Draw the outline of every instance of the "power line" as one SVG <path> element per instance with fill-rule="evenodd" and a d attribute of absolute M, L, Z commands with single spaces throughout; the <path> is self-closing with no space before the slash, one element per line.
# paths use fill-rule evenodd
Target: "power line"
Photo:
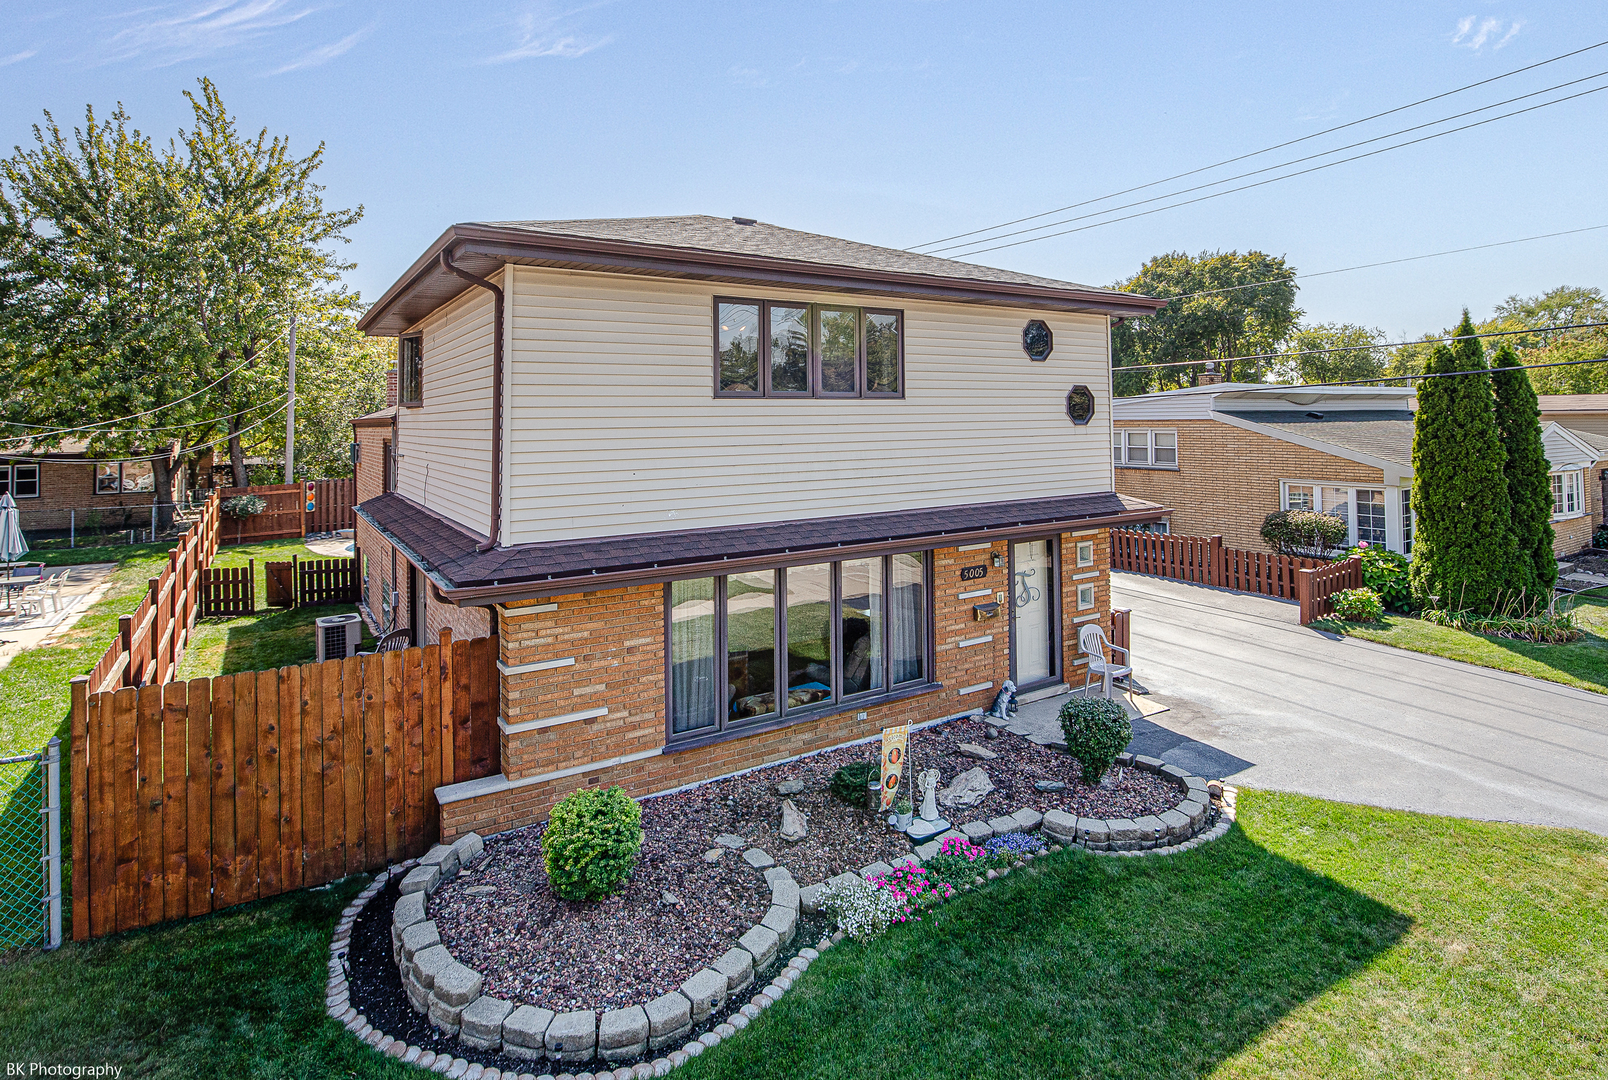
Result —
<path fill-rule="evenodd" d="M 6 421 L 5 426 L 42 431 L 31 438 L 46 439 L 60 435 L 92 430 L 128 420 L 157 413 L 197 397 L 216 386 L 261 357 L 262 353 L 283 337 L 287 331 L 282 331 L 279 335 L 262 345 L 254 356 L 244 361 L 213 382 L 184 397 L 157 407 L 125 416 L 78 427 L 47 430 L 48 426 Z"/>
<path fill-rule="evenodd" d="M 1046 239 L 1067 235 L 1188 205 L 1259 187 L 1385 153 L 1442 137 L 1607 90 L 1608 86 L 1603 86 L 1490 118 L 1346 158 L 1234 188 L 1167 205 L 1058 232 L 964 252 L 953 258 L 966 258 L 991 251 L 1014 247 Z"/>
<path fill-rule="evenodd" d="M 1271 384 L 1253 387 L 1236 387 L 1235 392 L 1286 391 L 1300 389 L 1393 383 L 1441 377 L 1487 374 L 1498 372 L 1528 370 L 1608 362 L 1608 356 L 1595 358 L 1493 367 L 1451 372 L 1437 372 L 1390 376 L 1378 378 L 1303 384 Z"/>
<path fill-rule="evenodd" d="M 190 423 L 149 427 L 137 427 L 129 430 L 140 433 L 181 430 L 205 427 L 245 415 L 265 406 L 284 399 L 289 394 L 283 393 L 234 413 L 209 418 Z M 116 429 L 96 429 L 90 435 L 113 434 Z M 22 437 L 36 441 L 44 436 L 33 435 Z M 25 425 L 10 425 L 6 422 L 0 420 L 0 427 Z"/>
<path fill-rule="evenodd" d="M 1417 344 L 1542 333 L 1551 331 L 1608 327 L 1608 321 L 1577 324 L 1564 324 L 1507 331 L 1496 331 L 1438 337 L 1426 337 L 1409 341 L 1332 348 L 1258 354 L 1223 358 L 1204 358 L 1195 360 L 1142 365 L 1114 365 L 1112 371 L 1141 370 L 1214 364 L 1226 364 L 1239 361 L 1376 350 Z M 1417 376 L 1396 376 L 1397 379 Z"/>
<path fill-rule="evenodd" d="M 1608 224 L 1561 231 L 1505 241 L 1484 244 L 1415 256 L 1386 260 L 1326 271 L 1292 275 L 1286 277 L 1160 298 L 1170 301 L 1224 293 L 1288 281 L 1305 280 L 1364 269 L 1405 263 L 1449 255 L 1501 247 L 1543 239 L 1607 229 Z"/>
<path fill-rule="evenodd" d="M 1608 70 L 1571 80 L 1501 101 L 1320 152 L 1231 176 L 1126 204 L 1012 232 L 998 234 L 983 240 L 937 248 L 926 254 L 935 254 L 960 248 L 967 248 L 1078 221 L 1096 217 L 1221 185 L 1349 150 L 1498 108 L 1608 75 Z"/>
<path fill-rule="evenodd" d="M 185 452 L 192 453 L 199 450 L 208 449 L 228 442 L 233 438 L 262 425 L 273 419 L 288 406 L 288 399 L 270 414 L 230 435 L 188 448 Z M 75 459 L 82 462 L 92 464 L 133 463 L 158 460 L 172 457 L 172 451 L 168 453 L 149 455 L 138 457 L 114 458 L 93 458 Z"/>
<path fill-rule="evenodd" d="M 1314 139 L 1359 125 L 1560 61 L 1608 45 L 1607 40 L 1517 69 L 1321 131 L 1158 180 L 1037 214 L 915 245 L 907 249 L 912 251 L 1045 217 L 1167 183 Z"/>

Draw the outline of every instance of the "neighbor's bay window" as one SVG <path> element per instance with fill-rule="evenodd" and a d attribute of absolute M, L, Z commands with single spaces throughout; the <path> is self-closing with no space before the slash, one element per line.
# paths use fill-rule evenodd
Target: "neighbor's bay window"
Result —
<path fill-rule="evenodd" d="M 721 397 L 902 397 L 902 312 L 823 304 L 737 299 L 715 300 L 715 394 Z"/>
<path fill-rule="evenodd" d="M 837 704 L 851 704 L 927 682 L 929 670 L 927 623 L 929 607 L 927 558 L 924 553 L 906 553 L 678 581 L 667 585 L 670 738 L 695 737 L 728 729 L 817 715 Z"/>
<path fill-rule="evenodd" d="M 1583 513 L 1582 484 L 1582 474 L 1579 469 L 1552 473 L 1550 477 L 1553 497 L 1553 519 L 1578 516 Z"/>

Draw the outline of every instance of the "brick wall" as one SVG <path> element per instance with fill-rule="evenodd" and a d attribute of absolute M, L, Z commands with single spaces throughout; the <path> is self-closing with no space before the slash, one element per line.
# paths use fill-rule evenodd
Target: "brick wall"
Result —
<path fill-rule="evenodd" d="M 1382 470 L 1212 420 L 1182 420 L 1153 426 L 1178 431 L 1178 469 L 1116 467 L 1114 480 L 1119 493 L 1169 506 L 1171 532 L 1192 535 L 1222 535 L 1226 546 L 1268 551 L 1259 534 L 1265 515 L 1280 509 L 1280 480 L 1312 480 L 1339 485 L 1366 484 L 1383 487 Z"/>
<path fill-rule="evenodd" d="M 992 567 L 992 556 L 1008 554 L 1004 541 L 981 550 L 940 549 L 933 556 L 935 679 L 943 688 L 877 705 L 853 705 L 842 712 L 698 748 L 663 754 L 665 725 L 664 588 L 659 584 L 576 594 L 503 606 L 498 624 L 500 660 L 506 669 L 552 661 L 563 665 L 503 675 L 500 714 L 508 726 L 606 707 L 608 714 L 500 736 L 504 774 L 513 781 L 573 768 L 583 771 L 448 804 L 442 807 L 442 836 L 449 839 L 466 831 L 493 833 L 540 821 L 556 801 L 578 787 L 620 785 L 637 797 L 871 736 L 890 725 L 935 719 L 987 706 L 1010 671 L 1009 610 L 992 620 L 977 622 L 973 607 L 993 597 L 959 598 L 958 594 L 986 587 L 998 592 L 1010 589 L 1006 571 Z M 1108 532 L 1103 530 L 1061 538 L 1064 671 L 1079 686 L 1082 668 L 1077 662 L 1077 618 L 1094 613 L 1109 634 Z M 1076 585 L 1095 585 L 1095 607 L 1081 611 L 1076 608 Z M 1094 541 L 1093 567 L 1076 567 L 1076 541 Z M 960 568 L 982 564 L 989 568 L 983 580 L 960 582 Z M 635 753 L 648 757 L 588 770 L 587 765 Z M 983 636 L 992 640 L 962 646 Z"/>
<path fill-rule="evenodd" d="M 94 489 L 94 465 L 82 461 L 16 458 L 0 460 L 0 464 L 40 464 L 40 496 L 16 499 L 21 527 L 25 530 L 67 530 L 75 523 L 78 531 L 86 533 L 129 528 L 149 529 L 150 525 L 150 507 L 155 497 L 153 490 L 96 495 Z M 173 497 L 169 491 L 160 501 L 170 503 Z M 181 470 L 175 469 L 175 480 Z"/>

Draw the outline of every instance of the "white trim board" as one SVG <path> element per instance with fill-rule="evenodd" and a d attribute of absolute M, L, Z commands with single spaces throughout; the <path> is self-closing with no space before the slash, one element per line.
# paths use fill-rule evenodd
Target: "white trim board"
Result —
<path fill-rule="evenodd" d="M 574 657 L 550 660 L 518 665 L 505 665 L 500 659 L 497 663 L 497 669 L 503 676 L 512 676 L 572 666 L 577 662 Z"/>
<path fill-rule="evenodd" d="M 444 805 L 529 786 L 660 755 L 661 748 L 655 748 L 510 781 L 504 774 L 439 787 L 434 791 L 439 804 Z"/>

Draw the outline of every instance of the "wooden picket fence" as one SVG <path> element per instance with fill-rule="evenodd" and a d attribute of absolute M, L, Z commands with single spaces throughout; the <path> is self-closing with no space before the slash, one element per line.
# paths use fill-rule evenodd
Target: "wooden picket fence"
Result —
<path fill-rule="evenodd" d="M 309 560 L 293 559 L 293 571 L 296 583 L 296 604 L 303 606 L 310 606 L 359 602 L 362 583 L 359 576 L 361 552 L 354 547 L 353 557 Z"/>
<path fill-rule="evenodd" d="M 435 787 L 496 773 L 496 637 L 456 641 L 444 630 L 438 644 L 281 669 L 93 693 L 87 676 L 73 680 L 71 709 L 72 923 L 75 941 L 197 915 L 377 868 L 423 853 L 440 836 Z"/>
<path fill-rule="evenodd" d="M 256 609 L 255 580 L 255 561 L 250 559 L 246 567 L 209 567 L 202 572 L 203 592 L 202 615 L 206 617 L 233 616 L 255 613 Z"/>
<path fill-rule="evenodd" d="M 200 519 L 188 530 L 177 546 L 169 550 L 168 563 L 159 576 L 148 580 L 148 591 L 131 614 L 119 617 L 119 634 L 87 677 L 88 685 L 96 692 L 163 682 L 172 677 L 186 646 L 190 632 L 201 609 L 202 580 L 219 546 L 221 517 L 216 494 L 205 501 Z"/>
<path fill-rule="evenodd" d="M 331 532 L 355 528 L 355 478 L 315 480 L 315 509 L 306 516 L 305 533 Z"/>
<path fill-rule="evenodd" d="M 1112 569 L 1146 574 L 1295 601 L 1299 603 L 1302 626 L 1332 613 L 1331 595 L 1338 590 L 1362 586 L 1361 563 L 1357 558 L 1331 561 L 1225 547 L 1221 535 L 1202 537 L 1113 529 L 1110 544 Z"/>

